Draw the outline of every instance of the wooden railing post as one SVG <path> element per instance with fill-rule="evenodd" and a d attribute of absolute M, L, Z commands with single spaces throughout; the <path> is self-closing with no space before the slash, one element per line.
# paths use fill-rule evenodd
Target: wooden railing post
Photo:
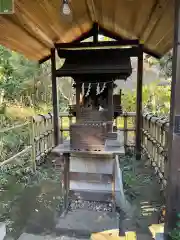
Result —
<path fill-rule="evenodd" d="M 56 64 L 55 49 L 51 49 L 51 65 L 52 83 L 52 90 L 53 108 L 53 116 L 54 134 L 54 143 L 56 147 L 60 142 L 59 122 L 59 108 L 57 92 L 57 87 L 56 70 Z"/>
<path fill-rule="evenodd" d="M 142 45 L 139 45 L 139 50 L 138 61 L 137 78 L 137 84 L 136 101 L 136 159 L 139 160 L 141 159 L 141 140 L 142 122 L 142 94 L 143 76 L 143 49 Z"/>
<path fill-rule="evenodd" d="M 29 127 L 30 139 L 30 143 L 32 148 L 31 149 L 31 156 L 32 168 L 35 173 L 36 170 L 36 157 L 35 142 L 35 138 L 34 125 L 34 123 L 35 125 L 34 120 L 32 116 L 31 121 Z"/>
<path fill-rule="evenodd" d="M 144 115 L 143 116 L 143 121 L 144 123 L 142 133 L 143 131 L 143 142 L 142 147 L 148 158 L 151 162 L 152 166 L 153 166 L 155 171 L 162 183 L 163 187 L 167 186 L 166 185 L 167 180 L 165 174 L 165 167 L 164 169 L 165 161 L 165 157 L 167 149 L 167 145 L 163 143 L 163 139 L 161 135 L 164 134 L 165 130 L 164 131 L 163 124 L 167 122 L 165 120 L 165 122 L 158 118 L 150 114 L 146 114 Z"/>
<path fill-rule="evenodd" d="M 127 145 L 127 140 L 128 142 L 127 136 L 128 132 L 127 134 L 127 125 L 128 127 L 127 118 L 127 112 L 125 112 L 124 115 L 124 145 L 126 149 Z"/>

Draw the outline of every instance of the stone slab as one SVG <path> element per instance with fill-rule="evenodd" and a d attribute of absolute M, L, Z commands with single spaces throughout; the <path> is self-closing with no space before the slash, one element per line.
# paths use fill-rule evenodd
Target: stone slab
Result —
<path fill-rule="evenodd" d="M 82 209 L 78 209 L 71 212 L 68 212 L 66 216 L 64 217 L 59 218 L 59 219 L 56 226 L 56 233 L 58 230 L 59 234 L 67 235 L 82 236 L 80 237 L 85 236 L 87 237 L 91 235 L 91 233 L 98 232 L 111 229 L 117 229 L 118 227 L 118 219 L 116 213 L 108 212 L 102 212 L 90 211 Z"/>
<path fill-rule="evenodd" d="M 6 235 L 6 224 L 2 222 L 0 222 L 0 240 L 3 240 Z"/>
<path fill-rule="evenodd" d="M 79 199 L 89 201 L 96 201 L 107 202 L 111 202 L 112 200 L 112 192 L 107 193 L 101 192 L 93 192 L 95 193 L 84 191 L 76 191 L 70 190 L 69 195 L 70 199 Z"/>
<path fill-rule="evenodd" d="M 164 237 L 164 233 L 157 233 L 155 236 L 155 240 L 164 240 L 165 238 Z"/>
<path fill-rule="evenodd" d="M 111 157 L 110 159 L 104 158 L 102 157 L 98 159 L 98 158 L 91 157 L 91 155 L 85 156 L 79 156 L 79 154 L 74 155 L 76 156 L 71 156 L 70 159 L 70 172 L 79 172 L 93 173 L 108 174 L 112 174 L 113 172 L 113 161 L 114 161 Z"/>
<path fill-rule="evenodd" d="M 104 192 L 109 193 L 107 192 L 112 192 L 112 183 L 108 183 L 104 184 L 105 183 L 93 183 L 82 181 L 76 181 L 70 180 L 70 190 L 83 191 L 100 192 Z"/>
<path fill-rule="evenodd" d="M 70 147 L 70 142 L 68 141 L 64 143 L 59 145 L 52 150 L 52 154 L 53 153 L 57 155 L 60 155 L 64 153 L 70 153 L 89 154 L 106 155 L 111 155 L 115 154 L 122 155 L 124 156 L 125 152 L 124 146 L 118 147 L 114 146 L 110 144 L 108 144 L 108 139 L 107 142 L 108 147 L 105 147 L 104 151 L 85 151 L 87 150 L 78 151 L 72 150 Z"/>
<path fill-rule="evenodd" d="M 35 235 L 33 234 L 23 233 L 19 238 L 18 240 L 76 240 L 78 239 L 74 237 L 62 236 L 53 236 L 49 235 L 45 236 Z M 81 240 L 87 240 L 87 238 L 81 238 Z"/>

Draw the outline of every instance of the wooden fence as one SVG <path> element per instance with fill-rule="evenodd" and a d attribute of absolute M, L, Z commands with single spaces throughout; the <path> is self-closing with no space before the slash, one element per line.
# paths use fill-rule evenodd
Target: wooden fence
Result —
<path fill-rule="evenodd" d="M 10 127 L 4 128 L 0 130 L 0 136 L 1 156 L 0 167 L 1 167 L 7 164 L 9 164 L 15 161 L 21 162 L 20 161 L 20 159 L 26 155 L 29 162 L 29 156 L 33 155 L 32 154 L 32 145 L 31 143 L 33 138 L 29 139 L 29 141 L 24 143 L 24 139 L 25 138 L 21 139 L 22 135 L 24 137 L 23 133 L 27 133 L 26 134 L 29 138 L 34 136 L 29 134 L 32 126 L 32 123 L 28 121 L 28 122 L 22 124 L 18 124 Z M 35 168 L 35 163 L 34 161 L 33 168 Z M 7 159 L 3 160 L 1 160 L 5 158 Z"/>
<path fill-rule="evenodd" d="M 162 182 L 164 187 L 166 186 L 167 174 L 167 159 L 168 139 L 168 135 L 169 121 L 165 119 L 161 119 L 154 116 L 150 114 L 144 114 L 142 118 L 143 119 L 142 140 L 142 148 L 146 156 L 147 156 L 155 170 L 159 178 Z"/>
<path fill-rule="evenodd" d="M 168 120 L 160 119 L 149 114 L 142 115 L 143 127 L 142 132 L 138 134 L 142 134 L 142 147 L 143 153 L 147 156 L 159 177 L 161 179 L 164 186 L 166 185 L 166 167 L 167 155 L 168 133 Z M 31 155 L 31 161 L 34 172 L 36 169 L 36 165 L 42 162 L 48 154 L 54 148 L 53 127 L 53 117 L 51 113 L 46 115 L 40 115 L 33 117 L 31 121 L 27 123 L 2 130 L 0 132 L 7 132 L 13 129 L 17 128 L 21 129 L 21 127 L 27 125 L 29 130 L 30 137 L 30 141 L 29 146 L 27 146 L 20 152 L 0 163 L 0 166 L 9 163 L 18 158 L 22 155 L 28 151 L 30 151 Z M 124 131 L 124 143 L 125 147 L 134 147 L 135 143 L 135 127 L 136 113 L 124 113 L 114 121 L 114 125 L 120 130 Z M 60 129 L 62 141 L 69 137 L 69 125 L 77 120 L 72 116 L 67 113 L 60 113 Z"/>

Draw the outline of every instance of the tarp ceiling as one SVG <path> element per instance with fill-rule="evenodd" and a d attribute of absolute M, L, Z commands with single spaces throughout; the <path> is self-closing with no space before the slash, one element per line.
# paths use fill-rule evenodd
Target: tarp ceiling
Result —
<path fill-rule="evenodd" d="M 0 44 L 23 54 L 30 59 L 37 60 L 42 59 L 50 54 L 50 49 L 53 48 L 55 43 L 68 43 L 78 38 L 91 29 L 94 22 L 96 22 L 103 28 L 123 38 L 132 39 L 139 39 L 143 41 L 146 48 L 155 54 L 161 56 L 167 52 L 172 47 L 173 31 L 173 15 L 174 1 L 170 0 L 85 0 L 71 0 L 70 5 L 72 12 L 72 19 L 68 19 L 61 14 L 61 10 L 62 0 L 15 0 L 15 13 L 11 15 L 0 15 Z"/>

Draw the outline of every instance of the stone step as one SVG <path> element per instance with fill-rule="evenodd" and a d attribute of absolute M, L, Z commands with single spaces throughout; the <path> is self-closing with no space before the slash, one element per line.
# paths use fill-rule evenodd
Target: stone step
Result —
<path fill-rule="evenodd" d="M 83 200 L 84 201 L 93 201 L 108 202 L 112 202 L 112 194 L 110 191 L 109 193 L 103 192 L 94 192 L 78 190 L 79 191 L 75 190 L 77 191 L 70 190 L 69 195 L 70 199 L 74 200 L 79 199 Z"/>
<path fill-rule="evenodd" d="M 111 194 L 113 187 L 112 183 L 102 183 L 96 182 L 92 183 L 84 181 L 78 181 L 70 180 L 70 190 L 78 191 L 82 191 L 97 192 L 109 193 L 110 192 Z"/>
<path fill-rule="evenodd" d="M 85 173 L 79 172 L 81 173 L 75 172 L 70 172 L 69 177 L 70 180 L 77 181 L 84 181 L 90 183 L 102 183 L 106 184 L 108 183 L 112 183 L 113 179 L 113 178 L 112 174 L 105 174 L 89 173 Z"/>
<path fill-rule="evenodd" d="M 90 236 L 88 235 L 87 237 L 76 237 L 64 235 L 59 236 L 47 235 L 43 236 L 26 233 L 23 233 L 19 238 L 18 240 L 88 240 Z M 152 237 L 147 234 L 136 234 L 136 236 L 135 240 L 152 240 Z M 131 235 L 127 233 L 127 236 L 125 237 L 129 237 L 131 239 L 130 237 Z M 114 239 L 116 235 L 112 235 L 112 239 Z M 93 235 L 90 235 L 92 236 L 91 239 L 94 240 Z M 125 238 L 122 237 L 122 239 L 126 240 L 127 238 L 123 237 Z M 164 239 L 162 238 L 164 237 L 160 238 L 158 239 Z"/>
<path fill-rule="evenodd" d="M 75 236 L 76 237 L 90 237 L 91 233 L 96 232 L 98 232 L 110 229 L 118 228 L 118 219 L 116 213 L 112 212 L 103 212 L 91 211 L 82 209 L 78 209 L 73 211 L 69 211 L 64 217 L 60 217 L 58 221 L 56 226 L 56 230 L 59 234 Z"/>
<path fill-rule="evenodd" d="M 93 173 L 108 174 L 112 174 L 113 172 L 113 160 L 112 156 L 110 157 L 101 156 L 97 156 L 89 155 L 89 158 L 86 154 L 86 156 L 82 156 L 77 154 L 70 157 L 70 172 L 82 172 Z"/>
<path fill-rule="evenodd" d="M 122 146 L 120 142 L 120 141 L 117 140 L 107 139 L 105 143 L 105 147 L 121 147 Z"/>
<path fill-rule="evenodd" d="M 73 237 L 62 235 L 61 236 L 47 235 L 43 236 L 26 233 L 23 233 L 19 238 L 18 240 L 78 240 L 79 238 Z M 86 240 L 89 238 L 80 238 L 82 240 Z"/>

